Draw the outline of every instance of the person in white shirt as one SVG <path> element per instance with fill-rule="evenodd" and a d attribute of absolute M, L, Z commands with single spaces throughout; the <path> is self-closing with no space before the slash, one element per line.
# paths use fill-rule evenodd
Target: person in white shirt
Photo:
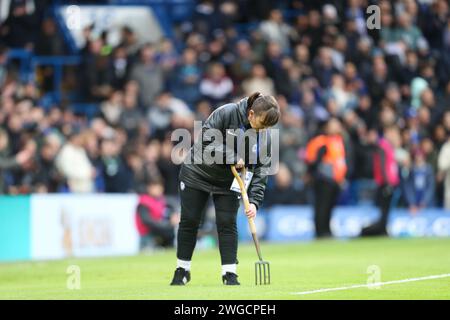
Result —
<path fill-rule="evenodd" d="M 56 165 L 58 169 L 66 178 L 70 192 L 79 193 L 88 193 L 94 191 L 94 187 L 95 169 L 91 163 L 84 147 L 84 135 L 76 130 L 69 136 L 69 140 L 63 146 L 56 159 Z"/>

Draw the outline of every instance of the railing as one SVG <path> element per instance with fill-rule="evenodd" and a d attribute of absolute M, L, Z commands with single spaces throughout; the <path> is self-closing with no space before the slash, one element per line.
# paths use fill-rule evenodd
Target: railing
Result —
<path fill-rule="evenodd" d="M 8 51 L 8 61 L 14 60 L 19 62 L 19 75 L 20 81 L 24 82 L 35 81 L 37 68 L 44 66 L 48 66 L 52 68 L 53 72 L 53 82 L 52 89 L 41 98 L 40 104 L 45 108 L 47 108 L 53 104 L 60 104 L 63 99 L 62 85 L 64 68 L 68 66 L 75 66 L 81 63 L 81 56 L 37 56 L 29 51 L 21 49 L 12 49 Z M 96 104 L 73 103 L 71 106 L 74 112 L 80 113 L 90 117 L 96 114 L 98 107 Z M 65 94 L 69 96 L 70 92 Z"/>
<path fill-rule="evenodd" d="M 53 69 L 53 90 L 49 93 L 54 99 L 55 103 L 60 103 L 62 98 L 62 93 L 61 86 L 63 78 L 63 69 L 65 66 L 78 65 L 81 63 L 81 58 L 78 56 L 35 56 L 31 58 L 30 64 L 32 72 L 35 74 L 36 70 L 39 66 L 51 66 Z"/>

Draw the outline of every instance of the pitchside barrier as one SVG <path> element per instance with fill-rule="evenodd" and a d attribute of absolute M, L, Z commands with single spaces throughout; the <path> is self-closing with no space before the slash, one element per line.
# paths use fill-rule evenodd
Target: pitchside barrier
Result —
<path fill-rule="evenodd" d="M 275 242 L 305 241 L 314 239 L 314 233 L 313 210 L 311 206 L 275 206 L 269 209 L 260 210 L 256 219 L 257 228 L 259 235 L 263 240 Z M 412 216 L 407 209 L 393 209 L 389 217 L 387 232 L 392 237 L 450 237 L 450 211 L 436 208 L 432 209 L 425 209 Z M 331 222 L 331 229 L 334 236 L 338 238 L 352 238 L 358 236 L 362 228 L 377 220 L 380 214 L 378 208 L 371 206 L 340 206 L 333 210 Z M 239 236 L 241 241 L 252 241 L 244 213 L 238 215 Z"/>
<path fill-rule="evenodd" d="M 39 260 L 60 259 L 70 257 L 91 257 L 125 255 L 133 255 L 139 253 L 139 237 L 135 224 L 135 211 L 138 199 L 136 195 L 130 194 L 117 195 L 99 194 L 77 195 L 63 194 L 54 195 L 0 196 L 0 261 Z M 261 209 L 256 219 L 257 230 L 262 240 L 276 242 L 305 241 L 314 239 L 313 213 L 311 206 L 278 206 L 268 209 Z M 393 237 L 450 237 L 450 212 L 439 209 L 427 209 L 414 216 L 410 215 L 407 210 L 394 209 L 389 219 L 388 232 Z M 338 207 L 334 210 L 331 225 L 333 234 L 339 238 L 349 238 L 357 236 L 362 228 L 377 219 L 379 212 L 374 206 L 353 206 L 351 207 Z M 238 226 L 240 241 L 252 241 L 245 215 L 241 211 L 238 216 Z"/>
<path fill-rule="evenodd" d="M 29 260 L 41 260 L 58 259 L 70 257 L 90 257 L 122 255 L 130 255 L 138 253 L 139 237 L 135 224 L 135 211 L 138 200 L 137 196 L 132 194 L 115 195 L 99 194 L 76 195 L 64 194 L 56 194 L 54 195 L 36 195 L 16 197 L 0 196 L 0 261 Z"/>

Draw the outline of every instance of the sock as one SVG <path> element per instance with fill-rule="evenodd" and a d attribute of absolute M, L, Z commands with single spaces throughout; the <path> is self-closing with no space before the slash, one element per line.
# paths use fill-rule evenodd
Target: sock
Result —
<path fill-rule="evenodd" d="M 222 265 L 222 275 L 224 275 L 227 273 L 225 272 L 230 272 L 236 274 L 237 272 L 236 273 L 237 265 L 235 264 L 225 264 L 227 265 Z"/>
<path fill-rule="evenodd" d="M 190 271 L 191 265 L 191 261 L 188 261 L 177 259 L 177 268 L 181 267 L 182 268 L 186 270 L 186 271 Z"/>

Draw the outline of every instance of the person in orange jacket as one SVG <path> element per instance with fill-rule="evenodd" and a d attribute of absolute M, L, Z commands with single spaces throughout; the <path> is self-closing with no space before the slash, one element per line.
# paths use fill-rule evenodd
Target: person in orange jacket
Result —
<path fill-rule="evenodd" d="M 332 210 L 336 204 L 340 193 L 340 186 L 344 183 L 347 170 L 346 157 L 344 143 L 342 136 L 341 137 L 342 127 L 341 122 L 336 118 L 330 118 L 326 124 L 324 134 L 317 136 L 310 140 L 306 148 L 306 155 L 305 159 L 308 165 L 308 172 L 312 178 L 314 194 L 314 220 L 317 238 L 331 237 L 330 222 Z"/>

